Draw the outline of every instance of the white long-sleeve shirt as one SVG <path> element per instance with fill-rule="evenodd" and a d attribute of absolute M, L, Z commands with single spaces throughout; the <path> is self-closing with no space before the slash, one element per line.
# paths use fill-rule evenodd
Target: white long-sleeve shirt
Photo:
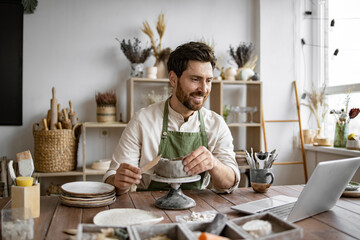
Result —
<path fill-rule="evenodd" d="M 112 161 L 109 169 L 103 177 L 104 182 L 110 176 L 116 173 L 116 169 L 119 167 L 120 163 L 128 163 L 135 166 L 140 167 L 144 165 L 156 157 L 158 153 L 162 131 L 163 119 L 163 115 L 165 100 L 151 105 L 136 112 L 124 130 L 112 156 Z M 230 131 L 227 125 L 221 116 L 214 112 L 203 107 L 201 111 L 203 115 L 205 125 L 205 129 L 208 139 L 208 150 L 219 160 L 224 164 L 230 167 L 234 170 L 236 177 L 235 185 L 228 189 L 220 189 L 213 186 L 214 190 L 218 192 L 231 192 L 238 186 L 240 179 L 240 175 L 234 152 L 233 139 Z M 189 132 L 200 132 L 200 122 L 197 110 L 185 121 L 182 115 L 173 110 L 169 104 L 168 131 Z M 150 174 L 143 174 L 141 181 L 137 188 L 147 189 L 151 181 L 150 175 L 154 172 L 152 169 L 146 172 Z M 201 188 L 206 188 L 210 183 L 211 176 L 207 171 Z"/>

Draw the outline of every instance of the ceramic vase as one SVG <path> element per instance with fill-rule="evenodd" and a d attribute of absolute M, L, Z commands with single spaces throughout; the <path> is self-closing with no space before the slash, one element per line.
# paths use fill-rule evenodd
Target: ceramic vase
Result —
<path fill-rule="evenodd" d="M 131 72 L 130 76 L 132 77 L 141 78 L 143 77 L 144 67 L 143 63 L 131 63 Z"/>
<path fill-rule="evenodd" d="M 225 80 L 235 80 L 236 72 L 236 70 L 234 68 L 230 67 L 226 69 L 225 72 Z"/>
<path fill-rule="evenodd" d="M 156 61 L 155 65 L 153 66 L 157 67 L 157 78 L 159 79 L 168 78 L 168 74 L 167 65 L 165 61 Z"/>
<path fill-rule="evenodd" d="M 347 139 L 348 133 L 349 124 L 345 123 L 336 123 L 335 132 L 334 143 L 334 147 L 340 147 L 345 148 L 347 143 Z"/>
<path fill-rule="evenodd" d="M 157 77 L 157 67 L 153 66 L 154 67 L 147 67 L 146 70 L 146 78 L 152 79 L 156 79 Z"/>

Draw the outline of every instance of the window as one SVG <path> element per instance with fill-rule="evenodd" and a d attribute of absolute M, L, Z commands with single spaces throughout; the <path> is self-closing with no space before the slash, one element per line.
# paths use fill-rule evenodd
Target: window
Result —
<path fill-rule="evenodd" d="M 328 0 L 323 2 L 323 16 L 320 17 L 326 21 L 320 21 L 324 40 L 324 57 L 323 59 L 324 63 L 319 65 L 324 66 L 322 75 L 324 76 L 323 81 L 327 86 L 327 97 L 329 108 L 337 110 L 345 109 L 346 96 L 349 95 L 349 99 L 348 112 L 352 107 L 360 108 L 360 33 L 358 29 L 360 29 L 360 1 L 356 0 Z M 334 117 L 329 114 L 325 122 L 326 130 L 328 137 L 333 138 L 335 123 Z M 358 135 L 360 134 L 360 115 L 350 121 L 349 129 L 349 133 L 353 132 Z"/>

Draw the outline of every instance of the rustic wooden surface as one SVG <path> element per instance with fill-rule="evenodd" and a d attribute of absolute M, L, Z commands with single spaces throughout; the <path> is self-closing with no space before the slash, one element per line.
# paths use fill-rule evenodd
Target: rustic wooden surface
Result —
<path fill-rule="evenodd" d="M 63 229 L 73 228 L 77 228 L 79 223 L 91 223 L 94 216 L 99 212 L 107 209 L 120 208 L 136 208 L 154 212 L 162 215 L 165 219 L 160 223 L 166 223 L 175 222 L 176 216 L 179 215 L 189 214 L 191 210 L 181 210 L 177 211 L 169 210 L 164 211 L 154 206 L 154 201 L 168 192 L 163 191 L 155 191 L 151 192 L 136 192 L 118 196 L 116 202 L 107 207 L 91 208 L 84 208 L 68 207 L 61 204 L 59 198 L 55 196 L 41 196 L 41 212 L 40 217 L 35 220 L 35 235 L 34 239 L 67 239 L 67 235 L 63 233 Z M 334 208 L 329 211 L 316 215 L 312 217 L 295 223 L 303 229 L 304 239 L 310 239 L 314 240 L 323 239 L 360 239 L 360 198 L 344 198 L 339 200 Z M 297 197 L 303 187 L 299 185 L 290 185 L 288 186 L 272 186 L 268 192 L 263 194 L 256 193 L 250 188 L 240 188 L 231 194 L 217 194 L 209 190 L 198 191 L 196 190 L 184 191 L 185 194 L 193 198 L 197 204 L 192 210 L 196 212 L 214 210 L 227 214 L 229 219 L 244 216 L 230 208 L 233 205 L 281 194 Z M 0 208 L 11 208 L 11 203 L 10 198 L 0 198 Z"/>

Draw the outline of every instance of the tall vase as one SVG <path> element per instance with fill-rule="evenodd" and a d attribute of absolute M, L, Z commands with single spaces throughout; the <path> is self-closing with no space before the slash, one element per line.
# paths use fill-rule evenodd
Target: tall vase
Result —
<path fill-rule="evenodd" d="M 345 123 L 336 123 L 335 132 L 334 143 L 334 147 L 341 147 L 345 148 L 347 143 L 347 139 L 348 133 L 349 124 Z"/>
<path fill-rule="evenodd" d="M 154 66 L 157 67 L 157 78 L 159 79 L 164 78 L 168 78 L 168 74 L 167 65 L 165 61 L 159 61 L 157 60 Z"/>

